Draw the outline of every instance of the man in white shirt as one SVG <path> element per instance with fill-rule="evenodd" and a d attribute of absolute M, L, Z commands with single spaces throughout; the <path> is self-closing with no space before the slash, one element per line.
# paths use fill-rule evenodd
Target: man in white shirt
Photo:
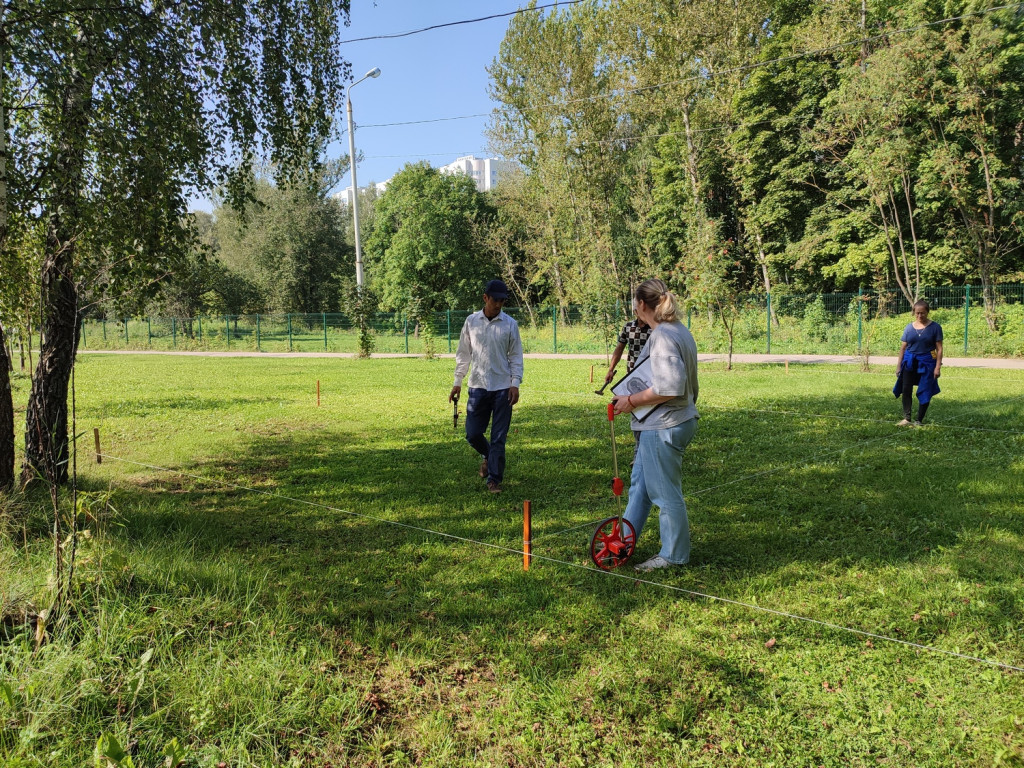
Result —
<path fill-rule="evenodd" d="M 483 458 L 479 472 L 491 493 L 501 493 L 505 466 L 505 444 L 511 420 L 512 408 L 519 400 L 519 389 L 523 375 L 523 351 L 517 322 L 501 310 L 509 294 L 502 280 L 491 280 L 485 288 L 483 309 L 469 316 L 463 326 L 456 355 L 454 382 L 449 398 L 450 403 L 459 396 L 464 377 L 471 368 L 468 384 L 469 394 L 465 424 L 467 441 Z M 483 436 L 490 422 L 490 440 Z"/>

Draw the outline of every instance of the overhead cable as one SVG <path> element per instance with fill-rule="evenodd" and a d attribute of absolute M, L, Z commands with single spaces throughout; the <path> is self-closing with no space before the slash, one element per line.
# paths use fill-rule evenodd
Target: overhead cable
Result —
<path fill-rule="evenodd" d="M 809 58 L 833 51 L 883 39 L 891 36 L 918 31 L 926 28 L 948 24 L 970 18 L 1013 8 L 1024 9 L 1024 1 L 994 7 L 905 28 L 899 28 L 875 35 L 817 49 L 808 50 L 759 62 L 753 62 L 726 69 L 709 71 L 701 75 L 661 82 L 629 89 L 625 89 L 562 101 L 551 101 L 548 106 L 559 107 L 605 99 L 611 99 L 624 95 L 654 90 L 697 80 L 707 80 L 729 74 L 748 71 L 804 58 Z M 493 113 L 477 113 L 468 115 L 363 125 L 358 127 L 367 128 L 375 128 L 421 124 L 453 120 L 470 119 L 489 116 Z M 698 130 L 698 132 L 707 132 L 727 125 L 722 125 Z M 635 137 L 624 137 L 618 140 L 628 140 Z"/>
<path fill-rule="evenodd" d="M 513 11 L 434 25 L 401 33 L 376 35 L 340 41 L 344 44 L 373 40 L 401 38 L 438 29 L 474 23 L 517 15 L 522 13 L 536 11 L 561 6 L 574 5 L 584 0 L 561 0 L 563 1 L 529 8 L 520 8 Z"/>

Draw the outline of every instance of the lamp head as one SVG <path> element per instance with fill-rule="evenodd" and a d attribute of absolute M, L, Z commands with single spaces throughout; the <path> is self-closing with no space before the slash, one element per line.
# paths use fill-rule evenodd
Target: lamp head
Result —
<path fill-rule="evenodd" d="M 378 77 L 381 73 L 380 67 L 376 67 L 366 73 L 365 77 L 374 78 Z"/>

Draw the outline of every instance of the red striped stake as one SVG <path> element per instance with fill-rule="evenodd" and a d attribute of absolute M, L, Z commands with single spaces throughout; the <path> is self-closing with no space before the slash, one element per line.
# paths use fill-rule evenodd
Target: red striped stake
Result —
<path fill-rule="evenodd" d="M 317 380 L 317 407 L 320 407 L 320 382 L 321 381 Z"/>
<path fill-rule="evenodd" d="M 99 429 L 94 427 L 95 452 L 96 454 L 96 460 L 97 464 L 102 464 Z"/>
<path fill-rule="evenodd" d="M 532 534 L 531 503 L 529 500 L 525 500 L 523 510 L 523 567 L 524 571 L 528 571 L 532 555 Z"/>

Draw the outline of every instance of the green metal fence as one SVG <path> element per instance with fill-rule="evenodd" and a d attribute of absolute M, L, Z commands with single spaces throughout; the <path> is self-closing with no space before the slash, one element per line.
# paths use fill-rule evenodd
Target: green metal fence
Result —
<path fill-rule="evenodd" d="M 867 292 L 800 295 L 777 292 L 744 297 L 735 313 L 727 313 L 735 353 L 848 354 L 895 354 L 903 327 L 910 319 L 910 303 L 898 292 Z M 352 318 L 338 313 L 271 314 L 176 318 L 88 319 L 83 325 L 82 346 L 87 349 L 246 350 L 269 352 L 357 352 L 359 332 Z M 995 286 L 991 311 L 987 311 L 981 289 L 973 286 L 929 288 L 924 292 L 933 307 L 931 317 L 943 325 L 947 356 L 963 355 L 1001 357 L 1024 357 L 1024 285 Z M 627 319 L 621 309 L 605 315 L 584 307 L 507 307 L 505 311 L 518 320 L 526 353 L 604 353 L 615 346 L 618 330 Z M 404 313 L 379 313 L 370 320 L 375 353 L 439 354 L 455 352 L 463 323 L 472 310 L 449 310 L 419 322 Z M 681 319 L 690 327 L 702 352 L 726 352 L 730 333 L 719 315 L 690 308 Z"/>

